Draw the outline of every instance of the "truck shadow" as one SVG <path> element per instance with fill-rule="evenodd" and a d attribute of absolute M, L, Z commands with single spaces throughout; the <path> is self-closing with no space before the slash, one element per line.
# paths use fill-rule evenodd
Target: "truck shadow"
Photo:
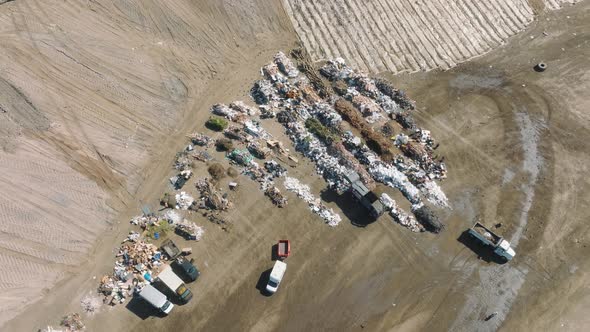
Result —
<path fill-rule="evenodd" d="M 172 291 L 167 287 L 161 281 L 157 280 L 152 283 L 154 287 L 167 297 L 170 302 L 176 306 L 181 306 L 186 304 L 182 302 L 181 302 L 175 292 Z"/>
<path fill-rule="evenodd" d="M 482 244 L 470 235 L 468 230 L 466 230 L 456 239 L 463 244 L 468 248 L 478 255 L 478 258 L 483 260 L 488 263 L 493 262 L 499 264 L 505 264 L 506 262 L 493 253 L 493 251 L 489 247 Z"/>
<path fill-rule="evenodd" d="M 346 193 L 339 195 L 331 189 L 321 191 L 320 196 L 323 201 L 336 204 L 342 212 L 350 221 L 352 225 L 359 227 L 366 227 L 376 221 L 377 219 L 371 216 L 364 206 L 354 198 L 351 193 Z"/>
<path fill-rule="evenodd" d="M 278 251 L 278 243 L 272 245 L 271 250 L 271 261 L 274 261 L 279 260 Z"/>
<path fill-rule="evenodd" d="M 265 270 L 267 271 L 262 272 L 260 276 L 256 285 L 256 287 L 263 296 L 270 297 L 272 294 L 267 291 L 266 288 L 267 284 L 269 280 L 272 269 Z"/>
<path fill-rule="evenodd" d="M 127 303 L 126 308 L 138 317 L 143 320 L 144 320 L 152 316 L 157 317 L 165 317 L 166 315 L 161 312 L 142 299 L 138 296 L 135 296 Z"/>

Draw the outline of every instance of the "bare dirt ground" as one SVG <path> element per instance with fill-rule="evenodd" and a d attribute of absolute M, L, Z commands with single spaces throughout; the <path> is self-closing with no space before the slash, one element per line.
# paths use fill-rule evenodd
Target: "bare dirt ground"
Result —
<path fill-rule="evenodd" d="M 315 195 L 321 195 L 346 218 L 336 229 L 329 228 L 292 195 L 288 207 L 277 210 L 250 180 L 240 178 L 241 187 L 232 198 L 236 204 L 229 233 L 195 215 L 193 219 L 207 228 L 204 240 L 191 246 L 203 276 L 190 286 L 196 296 L 189 305 L 176 307 L 170 317 L 147 316 L 140 308 L 118 306 L 86 319 L 90 331 L 195 331 L 349 330 L 518 331 L 535 329 L 577 331 L 590 329 L 585 309 L 590 305 L 588 216 L 590 187 L 587 181 L 590 131 L 589 101 L 590 5 L 587 1 L 559 11 L 541 14 L 528 30 L 509 40 L 507 45 L 449 71 L 388 77 L 418 101 L 417 120 L 441 142 L 440 154 L 445 155 L 450 177 L 442 185 L 454 209 L 441 211 L 448 228 L 440 235 L 410 233 L 386 216 L 362 229 L 345 221 L 363 218 L 351 199 L 320 193 L 326 185 L 305 162 L 288 172 L 312 185 Z M 162 3 L 141 2 L 136 6 L 103 7 L 91 1 L 92 10 L 78 10 L 86 15 L 112 18 L 102 25 L 116 30 L 112 35 L 137 33 L 127 46 L 156 33 L 155 44 L 144 50 L 162 71 L 178 73 L 187 89 L 181 101 L 156 113 L 153 106 L 139 105 L 127 115 L 113 105 L 127 105 L 122 97 L 105 108 L 104 120 L 115 116 L 112 126 L 98 126 L 85 137 L 80 129 L 71 129 L 67 141 L 71 150 L 42 151 L 64 162 L 25 164 L 46 136 L 76 120 L 78 128 L 92 117 L 92 112 L 73 118 L 82 107 L 54 109 L 65 117 L 54 121 L 50 108 L 20 85 L 38 85 L 36 92 L 68 105 L 97 105 L 85 96 L 97 94 L 105 104 L 104 90 L 85 87 L 81 79 L 67 88 L 56 84 L 70 80 L 49 75 L 44 81 L 12 75 L 60 73 L 47 61 L 38 67 L 26 66 L 39 53 L 27 53 L 9 58 L 21 66 L 18 72 L 3 59 L 0 74 L 12 87 L 3 86 L 5 96 L 18 96 L 19 89 L 51 123 L 62 123 L 58 127 L 11 116 L 10 120 L 21 125 L 6 128 L 15 140 L 8 140 L 0 164 L 9 175 L 20 169 L 10 163 L 23 159 L 22 175 L 0 177 L 4 184 L 19 179 L 12 188 L 40 181 L 28 194 L 46 196 L 36 186 L 51 186 L 52 177 L 36 175 L 48 169 L 62 174 L 72 193 L 83 192 L 89 205 L 109 194 L 116 214 L 110 232 L 94 247 L 62 255 L 46 256 L 54 247 L 50 242 L 37 251 L 5 249 L 0 254 L 34 263 L 23 265 L 51 279 L 42 284 L 50 285 L 66 270 L 69 277 L 1 329 L 9 331 L 31 330 L 56 321 L 64 312 L 79 311 L 79 298 L 98 283 L 92 278 L 112 269 L 112 250 L 126 234 L 128 217 L 137 214 L 142 203 L 153 203 L 165 189 L 174 153 L 185 145 L 184 135 L 201 128 L 210 104 L 244 99 L 261 65 L 269 61 L 275 50 L 293 47 L 294 33 L 279 3 L 253 2 L 237 7 L 229 2 L 170 3 L 164 12 L 188 17 L 181 37 L 167 30 L 167 25 L 181 21 L 153 13 Z M 502 222 L 498 231 L 518 246 L 515 260 L 504 266 L 478 258 L 476 253 L 457 240 L 462 232 L 477 220 L 489 226 Z M 271 246 L 280 238 L 290 238 L 293 249 L 285 279 L 278 293 L 268 298 L 259 291 L 271 265 Z M 135 73 L 128 68 L 144 68 L 136 64 L 122 66 L 121 83 L 131 76 L 136 85 L 126 98 L 156 98 L 169 103 L 163 79 Z M 62 10 L 22 20 L 36 32 L 27 34 L 27 44 L 14 35 L 15 49 L 21 49 L 46 35 L 38 31 L 61 23 Z M 116 116 L 135 120 L 145 116 L 142 139 L 131 139 L 129 155 L 122 150 L 103 159 L 132 129 L 115 136 L 112 127 L 125 122 Z M 28 15 L 30 8 L 53 8 L 61 3 L 16 2 L 0 7 L 11 6 L 13 16 Z M 73 150 L 101 166 L 84 170 L 88 164 L 71 162 Z M 532 66 L 545 60 L 550 68 L 544 73 L 533 72 Z M 111 167 L 117 171 L 100 182 L 95 175 Z M 79 36 L 86 43 L 97 48 L 108 42 Z M 79 223 L 77 227 L 97 228 L 75 234 L 99 234 L 100 227 Z M 0 238 L 3 248 L 12 248 L 13 235 Z M 0 276 L 9 280 L 19 280 L 6 268 Z M 17 203 L 27 196 L 17 189 L 12 195 Z M 6 20 L 3 38 L 10 39 L 10 21 Z M 499 315 L 487 322 L 482 319 L 495 310 Z M 16 311 L 2 307 L 6 319 Z M 53 267 L 56 272 L 44 274 L 40 268 Z M 83 92 L 59 93 L 84 86 Z M 92 20 L 82 18 L 76 24 L 91 24 Z M 159 51 L 159 41 L 171 48 Z M 205 37 L 206 46 L 193 40 Z M 52 210 L 70 216 L 55 205 Z M 94 220 L 81 214 L 76 220 Z M 272 127 L 273 134 L 280 135 L 280 128 Z M 42 19 L 52 22 L 46 26 L 38 23 Z M 139 88 L 153 83 L 152 90 Z M 34 203 L 31 209 L 46 210 Z M 78 182 L 90 188 L 81 191 Z"/>
<path fill-rule="evenodd" d="M 527 0 L 496 0 L 483 2 L 458 0 L 450 1 L 443 0 L 423 1 L 396 0 L 392 1 L 380 0 L 365 1 L 351 0 L 331 0 L 327 1 L 299 0 L 284 0 L 285 6 L 288 10 L 294 26 L 303 43 L 309 50 L 314 60 L 330 59 L 336 57 L 343 57 L 356 67 L 377 73 L 386 71 L 395 73 L 423 71 L 438 68 L 449 69 L 462 62 L 485 53 L 505 43 L 507 39 L 526 28 L 534 19 L 534 10 Z"/>
<path fill-rule="evenodd" d="M 155 169 L 166 170 L 172 152 L 166 146 L 180 142 L 189 128 L 197 124 L 194 120 L 201 104 L 203 93 L 213 95 L 228 88 L 227 77 L 237 80 L 244 73 L 253 78 L 262 62 L 254 61 L 260 54 L 265 60 L 279 49 L 292 44 L 294 34 L 280 4 L 260 1 L 246 1 L 236 4 L 231 1 L 87 1 L 36 1 L 24 0 L 4 3 L 0 8 L 1 53 L 0 68 L 0 198 L 0 284 L 1 294 L 0 324 L 13 317 L 25 307 L 47 293 L 63 277 L 70 278 L 95 263 L 96 240 L 111 244 L 115 240 L 97 239 L 120 220 L 113 215 L 140 207 L 146 196 L 160 194 L 153 187 L 156 182 L 159 189 L 166 178 L 161 174 L 149 172 Z M 253 63 L 245 69 L 240 66 Z"/>

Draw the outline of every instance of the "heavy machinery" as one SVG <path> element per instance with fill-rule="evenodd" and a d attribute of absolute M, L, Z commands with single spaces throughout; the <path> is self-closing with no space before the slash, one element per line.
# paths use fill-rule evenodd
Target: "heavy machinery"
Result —
<path fill-rule="evenodd" d="M 374 193 L 369 190 L 362 182 L 358 173 L 353 171 L 351 171 L 345 175 L 347 180 L 351 185 L 351 191 L 353 195 L 369 212 L 374 218 L 377 218 L 383 214 L 385 210 L 383 205 L 380 201 L 378 196 Z"/>

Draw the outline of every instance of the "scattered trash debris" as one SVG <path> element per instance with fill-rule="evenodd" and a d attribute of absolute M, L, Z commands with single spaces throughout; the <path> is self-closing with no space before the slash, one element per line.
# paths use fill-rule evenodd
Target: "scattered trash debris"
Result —
<path fill-rule="evenodd" d="M 273 186 L 274 187 L 270 187 L 265 191 L 265 195 L 269 197 L 274 204 L 281 208 L 287 205 L 287 198 L 283 196 L 279 189 L 278 188 Z"/>
<path fill-rule="evenodd" d="M 199 241 L 201 240 L 204 234 L 204 229 L 193 222 L 185 220 L 176 224 L 175 229 L 176 233 L 188 240 L 192 240 Z"/>
<path fill-rule="evenodd" d="M 311 211 L 319 215 L 328 225 L 333 227 L 338 225 L 341 221 L 341 217 L 337 214 L 330 208 L 326 207 L 321 201 L 322 200 L 316 198 L 311 192 L 309 186 L 300 183 L 298 179 L 290 177 L 285 177 L 284 184 L 285 188 L 289 191 L 293 192 L 300 198 L 304 200 L 308 204 Z"/>
<path fill-rule="evenodd" d="M 103 303 L 101 299 L 97 296 L 91 293 L 82 298 L 80 302 L 83 311 L 88 314 L 92 315 L 98 312 Z"/>
<path fill-rule="evenodd" d="M 193 204 L 194 202 L 194 198 L 183 191 L 178 194 L 175 195 L 176 203 L 176 209 L 188 210 Z"/>

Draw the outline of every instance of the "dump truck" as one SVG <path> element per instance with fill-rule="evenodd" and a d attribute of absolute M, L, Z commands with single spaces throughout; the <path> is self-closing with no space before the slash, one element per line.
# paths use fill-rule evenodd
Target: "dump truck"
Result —
<path fill-rule="evenodd" d="M 172 240 L 168 239 L 163 243 L 162 244 L 160 248 L 170 259 L 174 259 L 180 255 L 181 251 L 175 244 Z"/>
<path fill-rule="evenodd" d="M 174 305 L 168 301 L 167 297 L 151 285 L 147 284 L 149 285 L 144 286 L 140 292 L 139 291 L 139 296 L 166 315 L 170 313 Z"/>
<path fill-rule="evenodd" d="M 270 276 L 266 289 L 271 294 L 276 292 L 281 282 L 286 270 L 287 266 L 287 264 L 279 260 L 276 260 L 272 270 Z"/>
<path fill-rule="evenodd" d="M 385 210 L 383 205 L 376 194 L 369 190 L 362 182 L 358 173 L 353 171 L 345 174 L 346 180 L 351 184 L 351 191 L 353 195 L 369 212 L 374 218 L 377 218 L 383 214 Z"/>
<path fill-rule="evenodd" d="M 515 255 L 515 251 L 511 247 L 509 242 L 486 227 L 482 223 L 476 222 L 473 227 L 468 230 L 469 235 L 480 242 L 486 246 L 490 247 L 495 255 L 496 255 L 502 260 L 506 262 L 512 259 Z"/>
<path fill-rule="evenodd" d="M 188 289 L 184 283 L 173 271 L 170 265 L 166 265 L 156 277 L 160 281 L 169 289 L 177 295 L 180 300 L 184 303 L 188 303 L 193 296 L 192 292 Z"/>

